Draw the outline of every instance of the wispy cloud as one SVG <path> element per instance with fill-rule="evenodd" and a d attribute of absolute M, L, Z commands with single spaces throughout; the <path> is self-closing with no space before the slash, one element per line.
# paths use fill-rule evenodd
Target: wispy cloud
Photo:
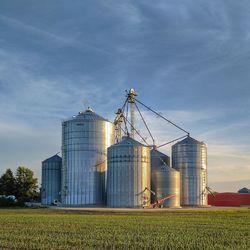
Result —
<path fill-rule="evenodd" d="M 75 38 L 71 37 L 65 37 L 47 31 L 36 27 L 32 25 L 24 23 L 19 20 L 1 15 L 0 16 L 0 20 L 6 24 L 6 25 L 15 30 L 18 30 L 19 32 L 30 36 L 31 35 L 36 36 L 43 39 L 43 40 L 47 42 L 42 44 L 46 44 L 49 42 L 54 44 L 54 46 L 61 47 L 65 47 L 69 46 L 73 48 L 77 49 L 82 52 L 86 52 L 87 48 L 89 50 L 93 50 L 103 54 L 109 55 L 112 53 L 100 47 L 95 46 L 85 41 L 78 42 Z"/>
<path fill-rule="evenodd" d="M 20 21 L 14 18 L 11 18 L 6 16 L 0 15 L 0 20 L 10 27 L 18 30 L 24 34 L 24 35 L 28 33 L 31 34 L 36 35 L 45 39 L 47 39 L 51 41 L 56 43 L 59 46 L 63 46 L 72 45 L 74 44 L 74 40 L 71 38 L 62 37 L 49 32 L 38 28 Z"/>
<path fill-rule="evenodd" d="M 129 22 L 133 25 L 136 25 L 142 23 L 143 16 L 137 6 L 131 1 L 122 2 L 120 1 L 112 2 L 114 1 L 106 1 L 102 4 L 110 11 L 112 11 L 112 14 L 117 16 L 119 19 L 123 19 L 127 27 L 127 23 Z"/>

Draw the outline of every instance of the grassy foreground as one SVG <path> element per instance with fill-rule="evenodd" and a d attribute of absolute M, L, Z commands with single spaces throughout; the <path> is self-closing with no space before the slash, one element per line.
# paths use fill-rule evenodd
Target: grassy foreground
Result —
<path fill-rule="evenodd" d="M 112 211 L 108 210 L 100 211 L 86 211 L 47 209 L 0 209 L 0 249 L 71 249 L 164 249 L 241 249 L 250 249 L 250 209 L 244 208 L 240 209 L 210 210 L 162 210 L 130 211 Z"/>

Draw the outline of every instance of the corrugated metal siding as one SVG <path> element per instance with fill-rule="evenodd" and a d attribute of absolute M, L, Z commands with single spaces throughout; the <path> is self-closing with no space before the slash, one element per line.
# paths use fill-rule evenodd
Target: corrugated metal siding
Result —
<path fill-rule="evenodd" d="M 170 165 L 170 157 L 163 153 L 155 149 L 153 149 L 150 151 L 151 159 L 151 168 L 158 167 L 162 165 L 164 161 L 169 167 Z"/>
<path fill-rule="evenodd" d="M 190 137 L 189 137 L 172 146 L 172 165 L 176 170 L 180 171 L 181 181 L 181 205 L 202 206 L 207 204 L 207 194 L 206 190 L 207 182 L 207 148 L 205 144 L 197 141 Z"/>
<path fill-rule="evenodd" d="M 180 207 L 180 172 L 173 169 L 168 166 L 162 165 L 157 168 L 151 169 L 151 188 L 155 193 L 155 195 L 151 195 L 152 200 L 152 204 L 153 203 L 160 199 L 170 195 L 174 195 L 175 196 L 165 201 L 163 204 L 164 207 Z"/>
<path fill-rule="evenodd" d="M 41 200 L 42 204 L 46 205 L 50 205 L 54 203 L 55 200 L 60 201 L 61 180 L 61 169 L 62 163 L 61 159 L 58 155 L 57 158 L 50 157 L 52 158 L 42 162 L 42 183 L 41 196 Z"/>
<path fill-rule="evenodd" d="M 144 192 L 145 188 L 150 188 L 150 152 L 149 148 L 141 144 L 130 138 L 125 138 L 120 142 L 108 148 L 108 174 L 107 197 L 107 207 L 141 207 L 150 203 L 150 194 L 148 191 Z"/>
<path fill-rule="evenodd" d="M 63 158 L 62 181 L 62 201 L 64 205 L 74 206 L 89 205 L 104 205 L 106 200 L 106 188 L 107 154 L 107 148 L 114 143 L 114 127 L 112 123 L 95 114 L 94 112 L 87 111 L 70 120 L 63 122 L 62 127 L 62 154 Z"/>

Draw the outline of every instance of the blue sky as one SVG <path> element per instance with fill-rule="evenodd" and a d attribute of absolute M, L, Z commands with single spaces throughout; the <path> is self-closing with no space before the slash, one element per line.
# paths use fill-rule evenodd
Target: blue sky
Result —
<path fill-rule="evenodd" d="M 115 1 L 45 0 L 41 1 L 29 0 L 0 0 L 0 174 L 8 167 L 14 169 L 21 164 L 32 168 L 40 177 L 41 161 L 60 151 L 61 137 L 61 121 L 75 114 L 89 104 L 98 113 L 112 120 L 116 110 L 123 102 L 125 89 L 135 88 L 141 100 L 191 132 L 191 136 L 208 143 L 208 153 L 209 185 L 219 191 L 236 191 L 243 186 L 250 186 L 250 81 L 250 0 L 207 1 L 203 0 Z M 166 141 L 177 135 L 172 128 L 144 111 L 145 116 L 149 123 L 158 143 Z M 170 148 L 166 147 L 162 150 L 170 154 Z"/>

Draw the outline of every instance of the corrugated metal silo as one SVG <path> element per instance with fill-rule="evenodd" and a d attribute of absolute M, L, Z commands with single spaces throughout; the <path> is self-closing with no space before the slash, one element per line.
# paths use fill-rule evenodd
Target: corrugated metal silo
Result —
<path fill-rule="evenodd" d="M 162 165 L 164 161 L 169 167 L 170 165 L 170 157 L 163 153 L 155 149 L 152 149 L 150 153 L 151 159 L 151 169 L 155 167 L 158 167 Z"/>
<path fill-rule="evenodd" d="M 61 173 L 62 159 L 59 155 L 55 155 L 50 158 L 49 158 L 42 162 L 42 181 L 41 196 L 41 200 L 42 204 L 47 205 L 51 205 L 59 201 L 60 201 L 61 180 Z"/>
<path fill-rule="evenodd" d="M 115 144 L 108 148 L 108 162 L 107 197 L 107 207 L 141 207 L 146 206 L 150 204 L 150 192 L 146 189 L 150 189 L 150 150 L 148 147 L 129 137 L 123 137 L 122 141 Z"/>
<path fill-rule="evenodd" d="M 181 177 L 181 205 L 196 206 L 207 206 L 207 195 L 206 191 L 207 181 L 207 147 L 205 143 L 196 140 L 190 137 L 188 137 L 172 146 L 172 165 L 175 169 L 180 171 Z"/>
<path fill-rule="evenodd" d="M 81 112 L 70 120 L 64 121 L 62 124 L 62 156 L 63 160 L 62 167 L 62 201 L 63 205 L 73 206 L 100 205 L 104 205 L 106 198 L 106 187 L 107 155 L 107 148 L 114 143 L 114 124 L 94 113 L 89 107 L 85 112 Z"/>
<path fill-rule="evenodd" d="M 152 200 L 152 204 L 153 203 L 162 198 L 172 195 L 175 195 L 169 199 L 165 200 L 163 204 L 164 207 L 180 207 L 180 172 L 164 164 L 157 167 L 154 167 L 151 171 L 151 190 L 155 192 L 155 195 L 151 195 Z"/>

